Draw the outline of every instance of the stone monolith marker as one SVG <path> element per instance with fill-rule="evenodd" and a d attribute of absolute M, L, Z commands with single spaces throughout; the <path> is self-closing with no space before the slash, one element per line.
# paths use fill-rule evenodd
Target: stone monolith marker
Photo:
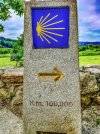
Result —
<path fill-rule="evenodd" d="M 81 134 L 81 111 L 80 98 L 79 75 L 78 52 L 78 46 L 77 13 L 77 5 L 76 0 L 31 0 L 30 2 L 26 2 L 25 15 L 25 36 L 24 40 L 25 50 L 24 75 L 24 110 L 23 108 L 24 113 L 23 117 L 24 121 L 24 134 L 52 134 L 56 133 L 61 134 Z"/>

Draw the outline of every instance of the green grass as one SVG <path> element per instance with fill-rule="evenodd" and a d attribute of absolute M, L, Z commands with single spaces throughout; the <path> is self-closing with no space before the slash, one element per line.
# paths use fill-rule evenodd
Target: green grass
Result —
<path fill-rule="evenodd" d="M 91 56 L 100 55 L 100 50 L 98 49 L 99 50 L 93 49 L 94 50 L 87 49 L 84 51 L 80 51 L 79 54 L 81 56 Z"/>
<path fill-rule="evenodd" d="M 89 64 L 100 64 L 100 55 L 97 55 L 93 56 L 79 56 L 80 67 L 81 66 L 83 66 Z M 16 61 L 10 61 L 10 54 L 0 54 L 0 67 L 7 66 L 16 66 Z"/>
<path fill-rule="evenodd" d="M 80 66 L 86 65 L 89 64 L 100 64 L 100 55 L 97 55 L 93 56 L 80 56 L 79 58 Z"/>
<path fill-rule="evenodd" d="M 10 53 L 12 48 L 0 48 L 0 54 L 9 54 Z"/>
<path fill-rule="evenodd" d="M 100 44 L 99 46 L 95 46 L 91 44 L 87 46 L 83 46 L 79 47 L 79 56 L 80 66 L 83 66 L 84 64 L 84 66 L 88 64 L 100 64 Z"/>
<path fill-rule="evenodd" d="M 10 54 L 0 54 L 0 58 L 10 57 Z"/>
<path fill-rule="evenodd" d="M 10 54 L 0 54 L 0 67 L 7 66 L 15 66 L 16 65 L 16 61 L 10 61 Z"/>

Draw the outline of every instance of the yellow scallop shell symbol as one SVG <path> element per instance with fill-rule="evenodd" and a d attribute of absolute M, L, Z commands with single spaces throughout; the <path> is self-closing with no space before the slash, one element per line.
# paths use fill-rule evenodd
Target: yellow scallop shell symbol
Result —
<path fill-rule="evenodd" d="M 58 15 L 56 15 L 53 17 L 49 19 L 48 18 L 50 15 L 50 13 L 48 14 L 47 15 L 45 18 L 42 16 L 39 21 L 38 23 L 37 21 L 37 25 L 36 28 L 37 34 L 41 39 L 43 42 L 44 40 L 47 41 L 50 45 L 51 43 L 49 39 L 54 40 L 52 41 L 58 42 L 58 40 L 57 39 L 53 37 L 53 35 L 63 37 L 63 35 L 61 34 L 55 33 L 57 32 L 52 32 L 52 30 L 56 30 L 54 31 L 59 30 L 63 30 L 66 28 L 62 27 L 57 27 L 59 28 L 53 26 L 55 25 L 63 22 L 63 20 L 52 22 L 54 23 L 50 23 L 50 21 L 51 21 L 58 17 Z M 54 27 L 49 27 L 52 26 Z"/>

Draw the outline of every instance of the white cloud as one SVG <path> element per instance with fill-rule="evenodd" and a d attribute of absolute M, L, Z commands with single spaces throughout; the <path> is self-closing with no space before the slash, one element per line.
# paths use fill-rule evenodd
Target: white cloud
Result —
<path fill-rule="evenodd" d="M 89 0 L 91 1 L 83 0 L 78 0 L 78 13 L 79 21 L 78 19 L 79 23 L 78 21 L 79 27 L 79 39 L 83 41 L 85 40 L 86 41 L 92 41 L 97 40 L 95 41 L 100 41 L 100 13 L 96 11 L 97 6 L 96 4 L 96 0 Z"/>
<path fill-rule="evenodd" d="M 4 26 L 5 30 L 4 28 L 5 31 L 0 33 L 0 36 L 7 38 L 16 39 L 19 35 L 23 33 L 24 29 L 24 16 L 21 17 L 15 14 L 14 11 L 11 10 L 11 13 L 12 17 L 7 20 L 3 22 L 4 21 L 0 21 L 0 23 Z"/>

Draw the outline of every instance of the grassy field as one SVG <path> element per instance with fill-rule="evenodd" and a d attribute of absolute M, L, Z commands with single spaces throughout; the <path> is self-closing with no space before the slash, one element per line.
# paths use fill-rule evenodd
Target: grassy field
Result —
<path fill-rule="evenodd" d="M 95 55 L 97 56 L 80 56 L 79 58 L 80 66 L 86 65 L 89 64 L 100 64 L 100 55 Z"/>
<path fill-rule="evenodd" d="M 100 45 L 96 46 L 97 45 L 88 44 L 90 45 L 84 46 L 79 47 L 79 56 L 80 66 L 83 66 L 84 64 L 84 66 L 88 64 L 100 64 Z"/>
<path fill-rule="evenodd" d="M 16 62 L 14 61 L 10 61 L 10 54 L 0 54 L 0 67 L 7 66 L 15 66 L 16 64 Z"/>
<path fill-rule="evenodd" d="M 97 56 L 80 56 L 79 58 L 80 66 L 86 65 L 89 64 L 100 64 L 100 55 L 95 55 Z M 14 61 L 10 61 L 10 54 L 0 54 L 0 67 L 7 66 L 16 66 L 16 62 Z"/>

